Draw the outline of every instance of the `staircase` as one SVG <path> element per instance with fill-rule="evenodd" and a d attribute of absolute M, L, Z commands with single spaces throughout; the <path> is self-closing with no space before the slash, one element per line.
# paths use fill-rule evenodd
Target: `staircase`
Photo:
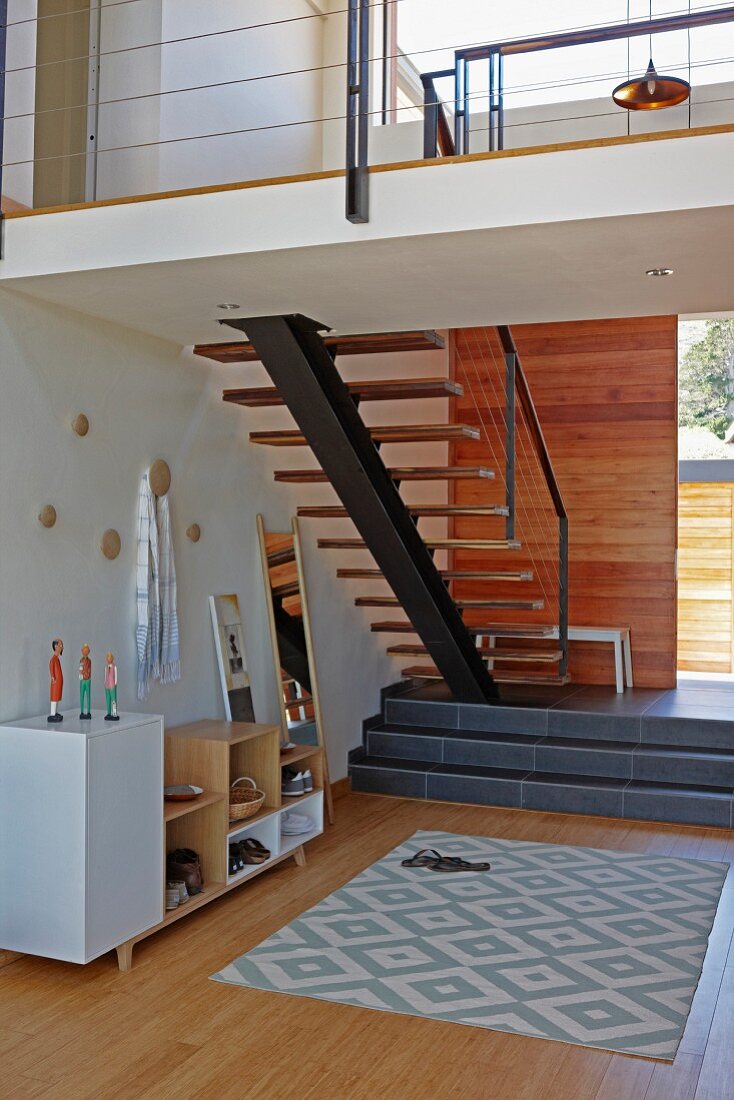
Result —
<path fill-rule="evenodd" d="M 555 689 L 536 689 L 531 701 L 527 697 L 530 689 L 507 689 L 505 704 L 491 707 L 463 706 L 431 697 L 431 691 L 386 696 L 381 713 L 364 724 L 364 745 L 350 754 L 350 774 L 355 791 L 454 802 L 731 828 L 734 808 L 734 723 L 721 711 L 709 712 L 721 717 L 676 717 L 665 697 L 674 693 L 636 689 L 623 708 L 611 703 L 606 711 L 600 710 L 599 689 L 571 686 Z"/>
<path fill-rule="evenodd" d="M 372 622 L 372 631 L 386 635 L 386 652 L 405 661 L 403 676 L 415 684 L 444 679 L 454 698 L 464 703 L 499 702 L 499 685 L 506 682 L 563 683 L 567 680 L 567 517 L 510 329 L 497 328 L 497 357 L 491 369 L 481 368 L 480 387 L 492 392 L 480 406 L 471 385 L 473 404 L 464 420 L 451 415 L 446 422 L 412 423 L 367 426 L 361 416 L 362 404 L 442 400 L 455 409 L 466 396 L 461 374 L 468 376 L 469 358 L 455 355 L 456 377 L 342 380 L 335 361 L 344 355 L 431 350 L 443 345 L 433 331 L 321 337 L 322 326 L 299 315 L 222 321 L 247 335 L 248 341 L 196 346 L 196 353 L 223 363 L 261 362 L 276 385 L 226 389 L 223 400 L 250 408 L 287 407 L 298 425 L 250 433 L 252 444 L 280 448 L 311 447 L 320 467 L 275 471 L 276 482 L 303 485 L 330 482 L 341 503 L 301 505 L 297 515 L 308 521 L 351 521 L 358 533 L 318 538 L 318 546 L 325 550 L 370 552 L 374 565 L 338 566 L 338 579 L 384 582 L 386 592 L 356 596 L 355 605 L 397 615 Z M 384 465 L 380 452 L 382 445 L 447 444 L 451 461 L 434 465 Z M 424 504 L 411 501 L 410 485 L 417 482 L 444 482 L 447 502 Z M 446 521 L 446 537 L 422 536 L 419 527 L 426 519 Z M 459 482 L 471 485 L 470 502 L 453 502 Z M 410 635 L 403 643 L 390 635 Z"/>

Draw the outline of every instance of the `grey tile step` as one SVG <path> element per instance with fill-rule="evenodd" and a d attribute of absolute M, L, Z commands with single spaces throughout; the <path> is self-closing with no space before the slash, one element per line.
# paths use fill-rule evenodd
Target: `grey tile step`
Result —
<path fill-rule="evenodd" d="M 702 786 L 734 788 L 734 752 L 709 751 L 687 746 L 656 745 L 574 738 L 546 737 L 441 729 L 382 722 L 366 731 L 365 746 L 369 756 L 430 761 L 435 763 L 468 765 L 480 767 L 517 768 L 540 772 Z"/>
<path fill-rule="evenodd" d="M 641 781 L 715 787 L 734 789 L 734 751 L 713 751 L 685 746 L 643 744 L 635 748 L 633 755 L 633 766 L 632 779 Z"/>
<path fill-rule="evenodd" d="M 593 814 L 612 817 L 725 827 L 732 827 L 733 790 L 729 787 L 661 782 L 527 770 L 520 768 L 485 767 L 421 760 L 367 756 L 350 766 L 353 789 L 357 791 L 480 805 L 522 808 L 550 812 Z"/>

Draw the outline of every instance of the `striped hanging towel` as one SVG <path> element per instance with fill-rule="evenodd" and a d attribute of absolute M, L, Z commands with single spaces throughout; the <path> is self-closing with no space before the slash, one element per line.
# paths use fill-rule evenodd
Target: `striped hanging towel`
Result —
<path fill-rule="evenodd" d="M 160 681 L 165 684 L 174 682 L 180 679 L 179 626 L 178 627 L 176 576 L 173 551 L 169 501 L 169 493 L 157 499 L 157 510 L 161 628 L 160 633 Z"/>
<path fill-rule="evenodd" d="M 146 473 L 142 478 L 139 491 L 138 514 L 136 589 L 137 617 L 136 641 L 138 661 L 137 694 L 140 701 L 148 696 L 151 682 L 160 675 L 160 616 L 158 532 L 156 514 L 156 502 Z"/>

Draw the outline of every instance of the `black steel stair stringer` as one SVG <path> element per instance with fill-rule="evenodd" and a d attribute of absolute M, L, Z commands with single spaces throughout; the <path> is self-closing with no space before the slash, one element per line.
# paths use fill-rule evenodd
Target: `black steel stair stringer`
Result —
<path fill-rule="evenodd" d="M 221 323 L 245 332 L 315 455 L 443 678 L 457 700 L 479 703 L 499 699 L 498 688 L 485 665 L 402 498 L 398 492 L 319 333 L 327 327 L 297 314 L 225 320 Z"/>

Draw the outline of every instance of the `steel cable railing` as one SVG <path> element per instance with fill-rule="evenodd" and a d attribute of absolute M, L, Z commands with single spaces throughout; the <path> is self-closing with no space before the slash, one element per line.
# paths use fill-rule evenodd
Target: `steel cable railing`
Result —
<path fill-rule="evenodd" d="M 559 664 L 559 674 L 565 674 L 567 667 L 567 518 L 542 436 L 538 434 L 533 405 L 522 368 L 505 333 L 510 330 L 472 329 L 455 334 L 455 378 L 465 387 L 461 418 L 476 423 L 481 435 L 480 444 L 462 445 L 464 451 L 457 458 L 458 464 L 476 463 L 478 448 L 488 454 L 498 473 L 490 491 L 497 501 L 497 488 L 507 493 L 509 478 L 514 479 L 514 535 L 521 544 L 521 550 L 492 558 L 493 568 L 497 565 L 532 570 L 533 583 L 523 586 L 523 597 L 544 600 L 545 614 L 528 611 L 512 611 L 492 613 L 496 621 L 537 622 L 558 628 L 563 658 Z M 509 376 L 516 388 L 517 398 L 514 409 L 514 441 L 509 437 L 505 385 Z M 466 581 L 455 584 L 456 596 L 466 598 L 477 597 L 477 582 Z M 476 535 L 481 522 L 484 530 L 491 521 L 457 520 L 457 530 Z M 466 612 L 467 621 L 477 626 L 487 614 Z M 506 597 L 511 590 L 506 586 L 499 595 Z M 462 555 L 476 555 L 475 551 L 461 551 Z"/>

